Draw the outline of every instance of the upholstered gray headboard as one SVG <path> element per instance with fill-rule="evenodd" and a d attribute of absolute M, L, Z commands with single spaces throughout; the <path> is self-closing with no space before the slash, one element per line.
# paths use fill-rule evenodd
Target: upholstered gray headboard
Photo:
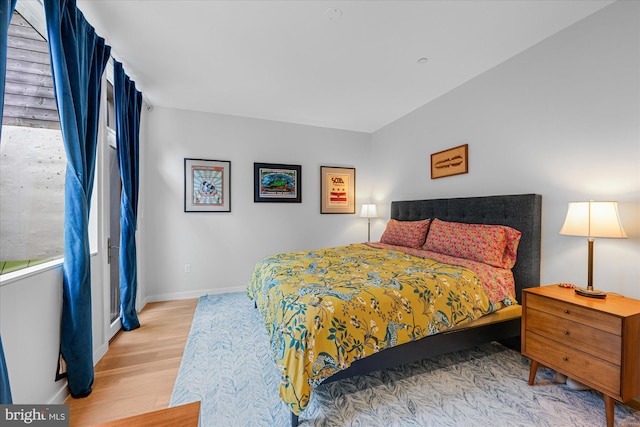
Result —
<path fill-rule="evenodd" d="M 523 194 L 521 195 L 507 195 L 476 197 L 403 201 L 393 201 L 391 205 L 391 218 L 399 220 L 417 220 L 431 218 L 457 222 L 505 225 L 519 230 L 522 234 L 518 249 L 517 262 L 513 269 L 516 286 L 516 297 L 521 302 L 522 289 L 540 285 L 541 210 L 542 196 L 537 194 Z"/>

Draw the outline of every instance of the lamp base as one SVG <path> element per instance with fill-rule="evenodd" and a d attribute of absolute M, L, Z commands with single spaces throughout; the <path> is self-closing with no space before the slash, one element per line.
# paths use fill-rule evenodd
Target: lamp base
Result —
<path fill-rule="evenodd" d="M 575 289 L 575 293 L 582 296 L 594 298 L 606 298 L 606 294 L 605 292 L 593 289 L 584 288 L 576 287 Z"/>

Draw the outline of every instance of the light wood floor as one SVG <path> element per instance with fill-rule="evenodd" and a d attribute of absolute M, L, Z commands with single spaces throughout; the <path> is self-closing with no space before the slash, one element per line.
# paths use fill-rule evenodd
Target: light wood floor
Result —
<path fill-rule="evenodd" d="M 142 327 L 133 331 L 119 333 L 111 343 L 108 352 L 95 367 L 95 379 L 92 393 L 87 398 L 77 399 L 68 398 L 65 403 L 70 405 L 70 427 L 91 426 L 95 424 L 165 408 L 168 406 L 197 303 L 197 299 L 148 303 L 139 315 Z M 640 411 L 640 401 L 631 401 L 629 405 Z"/>
<path fill-rule="evenodd" d="M 92 392 L 88 397 L 79 399 L 68 398 L 65 403 L 70 406 L 70 427 L 90 426 L 102 422 L 139 414 L 168 407 L 173 388 L 197 303 L 197 299 L 150 303 L 139 313 L 141 327 L 132 331 L 118 333 L 112 341 L 106 354 L 95 367 L 95 378 Z"/>

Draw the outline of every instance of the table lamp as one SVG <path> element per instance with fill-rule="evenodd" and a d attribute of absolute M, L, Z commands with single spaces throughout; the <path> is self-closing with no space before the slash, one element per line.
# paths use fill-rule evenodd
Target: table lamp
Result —
<path fill-rule="evenodd" d="M 370 226 L 371 218 L 376 218 L 377 216 L 377 209 L 375 204 L 364 204 L 363 203 L 361 212 L 360 217 L 367 218 L 368 220 L 368 242 L 370 242 Z"/>
<path fill-rule="evenodd" d="M 588 202 L 570 202 L 568 208 L 565 220 L 560 232 L 561 235 L 583 236 L 588 237 L 588 282 L 586 289 L 578 287 L 574 290 L 578 294 L 584 296 L 598 298 L 605 298 L 607 293 L 593 289 L 593 254 L 595 237 L 614 238 L 628 238 L 625 232 L 620 221 L 617 206 L 617 202 L 600 202 L 590 201 Z"/>

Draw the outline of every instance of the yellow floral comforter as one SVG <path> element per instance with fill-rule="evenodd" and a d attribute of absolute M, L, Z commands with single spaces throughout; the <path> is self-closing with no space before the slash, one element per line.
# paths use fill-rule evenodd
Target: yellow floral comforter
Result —
<path fill-rule="evenodd" d="M 248 287 L 248 295 L 255 301 L 269 334 L 274 358 L 281 372 L 280 397 L 297 416 L 307 407 L 312 390 L 322 381 L 335 373 L 348 367 L 355 361 L 386 348 L 422 338 L 478 318 L 496 309 L 490 302 L 477 274 L 466 268 L 417 257 L 398 251 L 372 248 L 362 244 L 310 251 L 285 253 L 265 258 L 256 265 Z"/>

